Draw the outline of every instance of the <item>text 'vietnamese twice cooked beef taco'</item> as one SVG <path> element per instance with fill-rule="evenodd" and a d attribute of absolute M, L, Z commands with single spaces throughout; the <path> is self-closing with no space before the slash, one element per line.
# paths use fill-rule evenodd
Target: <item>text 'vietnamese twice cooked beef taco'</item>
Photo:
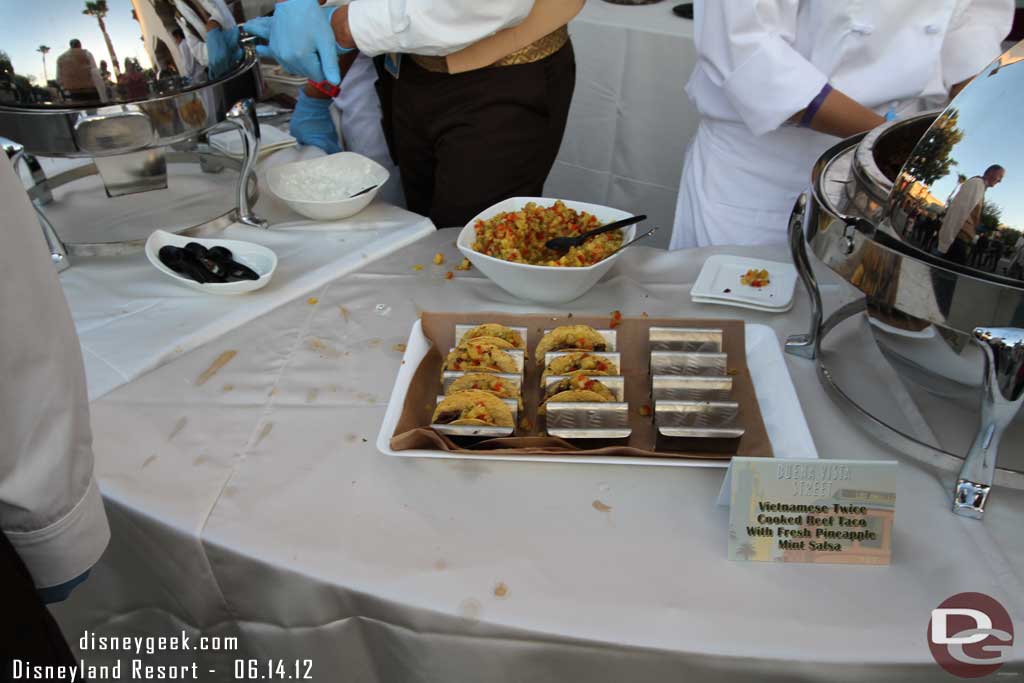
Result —
<path fill-rule="evenodd" d="M 512 410 L 501 400 L 489 392 L 469 390 L 450 395 L 438 404 L 432 416 L 431 424 L 448 424 L 452 425 L 514 427 Z"/>
<path fill-rule="evenodd" d="M 608 350 L 605 338 L 592 328 L 585 325 L 570 325 L 557 327 L 544 335 L 538 343 L 534 353 L 538 363 L 543 363 L 545 353 L 555 351 L 573 350 L 602 352 Z"/>

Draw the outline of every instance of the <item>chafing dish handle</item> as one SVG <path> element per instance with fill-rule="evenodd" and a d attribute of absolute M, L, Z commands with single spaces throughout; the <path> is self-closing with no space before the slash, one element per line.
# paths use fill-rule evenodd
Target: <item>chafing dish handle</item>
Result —
<path fill-rule="evenodd" d="M 808 257 L 804 234 L 804 221 L 807 211 L 808 195 L 805 191 L 798 197 L 791 214 L 788 232 L 791 254 L 797 270 L 811 300 L 811 319 L 808 333 L 791 335 L 787 339 L 785 345 L 786 353 L 813 360 L 817 356 L 822 319 L 822 305 L 819 287 Z"/>
<path fill-rule="evenodd" d="M 985 373 L 983 394 L 981 427 L 966 457 L 957 479 L 952 510 L 955 514 L 981 520 L 993 484 L 999 445 L 1002 434 L 1018 412 L 1024 397 L 1024 330 L 1015 328 L 978 328 L 974 329 L 974 340 L 982 349 L 985 359 Z"/>

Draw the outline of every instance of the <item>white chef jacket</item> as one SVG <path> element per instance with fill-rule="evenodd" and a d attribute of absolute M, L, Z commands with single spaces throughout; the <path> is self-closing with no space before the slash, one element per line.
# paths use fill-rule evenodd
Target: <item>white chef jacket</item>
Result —
<path fill-rule="evenodd" d="M 21 182 L 6 159 L 0 158 L 0 206 L 5 207 L 0 225 L 0 395 L 0 527 L 30 571 L 38 588 L 52 587 L 74 579 L 94 565 L 108 544 L 109 530 L 102 499 L 93 474 L 93 458 L 84 370 L 79 343 L 61 286 L 33 210 Z"/>
<path fill-rule="evenodd" d="M 758 244 L 784 241 L 791 206 L 809 182 L 812 164 L 837 138 L 784 124 L 791 115 L 807 106 L 827 83 L 881 114 L 891 107 L 902 116 L 942 105 L 953 85 L 974 75 L 1000 54 L 1000 42 L 1010 28 L 1014 8 L 1012 0 L 697 0 L 695 4 L 695 39 L 699 61 L 685 89 L 703 117 L 687 153 L 679 193 L 671 248 L 724 244 Z"/>
<path fill-rule="evenodd" d="M 950 200 L 939 231 L 937 247 L 942 254 L 946 253 L 949 249 L 961 230 L 965 222 L 978 205 L 983 201 L 987 187 L 984 180 L 978 175 L 963 182 L 955 194 Z"/>
<path fill-rule="evenodd" d="M 375 0 L 354 0 L 349 6 L 349 29 L 360 51 L 371 56 L 392 52 L 402 52 L 438 56 L 445 56 L 477 42 L 501 30 L 522 22 L 533 7 L 533 0 Z"/>

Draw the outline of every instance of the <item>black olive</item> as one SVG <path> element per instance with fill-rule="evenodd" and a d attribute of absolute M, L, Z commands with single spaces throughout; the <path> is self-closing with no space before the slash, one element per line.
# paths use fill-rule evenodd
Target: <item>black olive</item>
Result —
<path fill-rule="evenodd" d="M 204 256 L 198 256 L 197 259 L 200 264 L 207 270 L 215 275 L 222 277 L 227 278 L 227 269 L 224 264 L 214 259 Z"/>
<path fill-rule="evenodd" d="M 235 261 L 226 264 L 226 275 L 229 281 L 248 280 L 258 280 L 260 275 L 246 266 Z"/>
<path fill-rule="evenodd" d="M 233 253 L 228 249 L 221 246 L 215 246 L 208 249 L 207 257 L 220 263 L 224 263 L 233 260 Z"/>
<path fill-rule="evenodd" d="M 197 257 L 207 257 L 207 249 L 202 245 L 198 243 L 194 242 L 188 242 L 184 248 L 185 251 Z"/>
<path fill-rule="evenodd" d="M 602 343 L 597 343 L 599 344 L 595 344 L 593 350 L 596 352 L 605 352 L 607 347 L 606 348 L 606 344 Z"/>

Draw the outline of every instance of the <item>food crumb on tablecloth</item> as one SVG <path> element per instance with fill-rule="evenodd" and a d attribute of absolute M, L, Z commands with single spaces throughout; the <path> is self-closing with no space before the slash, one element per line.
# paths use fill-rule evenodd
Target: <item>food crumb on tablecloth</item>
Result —
<path fill-rule="evenodd" d="M 602 512 L 610 512 L 613 508 L 602 501 L 596 498 L 592 503 L 592 507 L 596 510 Z"/>
<path fill-rule="evenodd" d="M 651 406 L 646 404 L 640 406 L 638 410 L 639 414 L 644 417 L 648 417 L 651 416 L 652 412 Z"/>
<path fill-rule="evenodd" d="M 621 311 L 616 309 L 611 314 L 609 325 L 610 329 L 614 329 L 621 324 L 622 316 Z"/>
<path fill-rule="evenodd" d="M 472 265 L 468 258 L 463 258 L 459 264 L 455 266 L 455 269 L 461 271 L 467 271 L 471 269 Z"/>
<path fill-rule="evenodd" d="M 454 273 L 451 271 L 447 271 L 444 276 L 445 280 L 450 280 L 454 278 Z"/>
<path fill-rule="evenodd" d="M 402 343 L 398 343 L 394 345 L 393 344 L 392 350 L 393 350 L 400 353 L 404 353 L 406 349 L 406 344 Z"/>
<path fill-rule="evenodd" d="M 493 593 L 494 593 L 495 597 L 502 598 L 507 596 L 508 592 L 508 586 L 503 582 L 499 582 L 495 585 Z"/>
<path fill-rule="evenodd" d="M 412 270 L 416 272 L 421 271 L 425 268 L 422 264 L 417 264 L 413 265 Z"/>
<path fill-rule="evenodd" d="M 307 304 L 312 305 L 316 305 L 319 301 L 317 297 L 309 297 L 307 300 Z"/>
<path fill-rule="evenodd" d="M 437 252 L 433 258 L 433 263 L 436 265 L 442 265 L 445 261 L 445 255 L 441 252 Z"/>

